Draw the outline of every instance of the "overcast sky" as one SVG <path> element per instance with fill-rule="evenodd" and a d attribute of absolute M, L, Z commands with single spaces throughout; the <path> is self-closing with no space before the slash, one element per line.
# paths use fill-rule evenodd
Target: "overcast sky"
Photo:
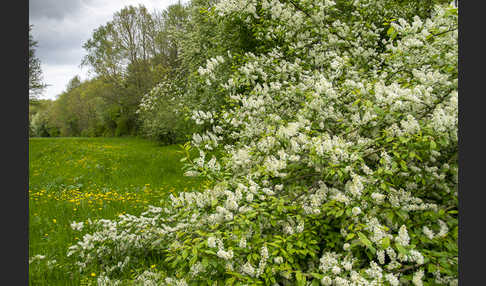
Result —
<path fill-rule="evenodd" d="M 176 4 L 179 0 L 29 0 L 29 23 L 34 25 L 32 32 L 33 38 L 39 43 L 35 53 L 40 60 L 44 83 L 49 85 L 40 98 L 54 99 L 64 91 L 69 80 L 78 74 L 84 80 L 91 77 L 88 73 L 88 68 L 80 69 L 81 59 L 86 54 L 82 46 L 90 37 L 93 30 L 111 20 L 114 13 L 129 5 L 137 6 L 142 3 L 151 13 L 154 9 L 161 10 L 172 4 Z M 184 3 L 188 1 L 180 1 Z"/>

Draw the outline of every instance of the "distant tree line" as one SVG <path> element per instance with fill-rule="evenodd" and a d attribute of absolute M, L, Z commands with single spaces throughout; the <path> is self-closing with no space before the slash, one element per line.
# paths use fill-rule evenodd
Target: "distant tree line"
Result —
<path fill-rule="evenodd" d="M 140 134 L 140 124 L 137 120 L 136 111 L 143 95 L 151 90 L 161 79 L 161 75 L 173 72 L 179 64 L 178 52 L 180 48 L 175 35 L 182 28 L 187 17 L 186 8 L 178 3 L 161 12 L 149 13 L 144 6 L 127 6 L 114 14 L 112 20 L 94 30 L 91 37 L 83 46 L 87 53 L 82 61 L 82 65 L 90 67 L 96 76 L 92 79 L 81 82 L 79 75 L 71 79 L 66 88 L 54 101 L 46 100 L 30 100 L 30 131 L 32 136 L 119 136 Z M 34 55 L 36 44 L 29 32 L 30 47 L 29 54 L 29 89 L 32 95 L 38 94 L 46 86 L 41 83 L 40 61 Z"/>

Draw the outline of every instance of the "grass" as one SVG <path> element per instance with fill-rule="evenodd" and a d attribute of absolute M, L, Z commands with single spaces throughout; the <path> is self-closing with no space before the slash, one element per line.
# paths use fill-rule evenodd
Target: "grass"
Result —
<path fill-rule="evenodd" d="M 32 261 L 29 266 L 29 285 L 95 285 L 96 277 L 96 265 L 92 265 L 93 273 L 80 275 L 73 271 L 75 267 L 66 255 L 68 247 L 81 238 L 82 233 L 72 230 L 70 225 L 73 221 L 84 222 L 101 218 L 112 219 L 122 213 L 137 215 L 144 211 L 149 204 L 157 205 L 166 200 L 169 194 L 200 187 L 203 182 L 198 178 L 183 177 L 180 149 L 178 146 L 160 146 L 155 142 L 134 138 L 31 138 L 29 142 L 29 259 L 41 254 L 46 258 Z"/>

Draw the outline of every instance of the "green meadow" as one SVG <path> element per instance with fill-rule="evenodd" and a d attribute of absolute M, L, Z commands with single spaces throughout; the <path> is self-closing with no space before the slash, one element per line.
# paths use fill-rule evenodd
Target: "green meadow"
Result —
<path fill-rule="evenodd" d="M 97 265 L 90 265 L 90 273 L 77 274 L 76 267 L 66 255 L 68 247 L 73 244 L 82 237 L 84 231 L 74 231 L 69 224 L 73 222 L 86 222 L 98 219 L 112 219 L 122 213 L 137 215 L 144 211 L 148 205 L 159 205 L 165 201 L 169 194 L 200 187 L 205 183 L 201 179 L 183 176 L 180 147 L 176 145 L 163 146 L 151 141 L 134 138 L 30 138 L 29 143 L 29 285 L 96 285 Z M 158 261 L 148 261 L 154 268 Z"/>

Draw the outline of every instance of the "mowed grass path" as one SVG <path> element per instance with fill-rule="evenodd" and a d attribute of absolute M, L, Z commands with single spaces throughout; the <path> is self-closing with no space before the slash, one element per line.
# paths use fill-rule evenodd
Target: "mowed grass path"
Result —
<path fill-rule="evenodd" d="M 100 218 L 111 219 L 122 213 L 137 215 L 144 211 L 148 205 L 158 205 L 167 200 L 168 194 L 197 188 L 204 183 L 198 178 L 183 177 L 180 146 L 161 146 L 154 142 L 135 138 L 30 138 L 29 143 L 29 259 L 39 255 L 46 256 L 42 259 L 33 259 L 29 265 L 29 285 L 95 285 L 97 270 L 96 265 L 92 265 L 90 274 L 76 275 L 75 267 L 66 255 L 67 248 L 82 237 L 83 231 L 72 230 L 70 226 L 71 222 L 86 222 Z"/>

